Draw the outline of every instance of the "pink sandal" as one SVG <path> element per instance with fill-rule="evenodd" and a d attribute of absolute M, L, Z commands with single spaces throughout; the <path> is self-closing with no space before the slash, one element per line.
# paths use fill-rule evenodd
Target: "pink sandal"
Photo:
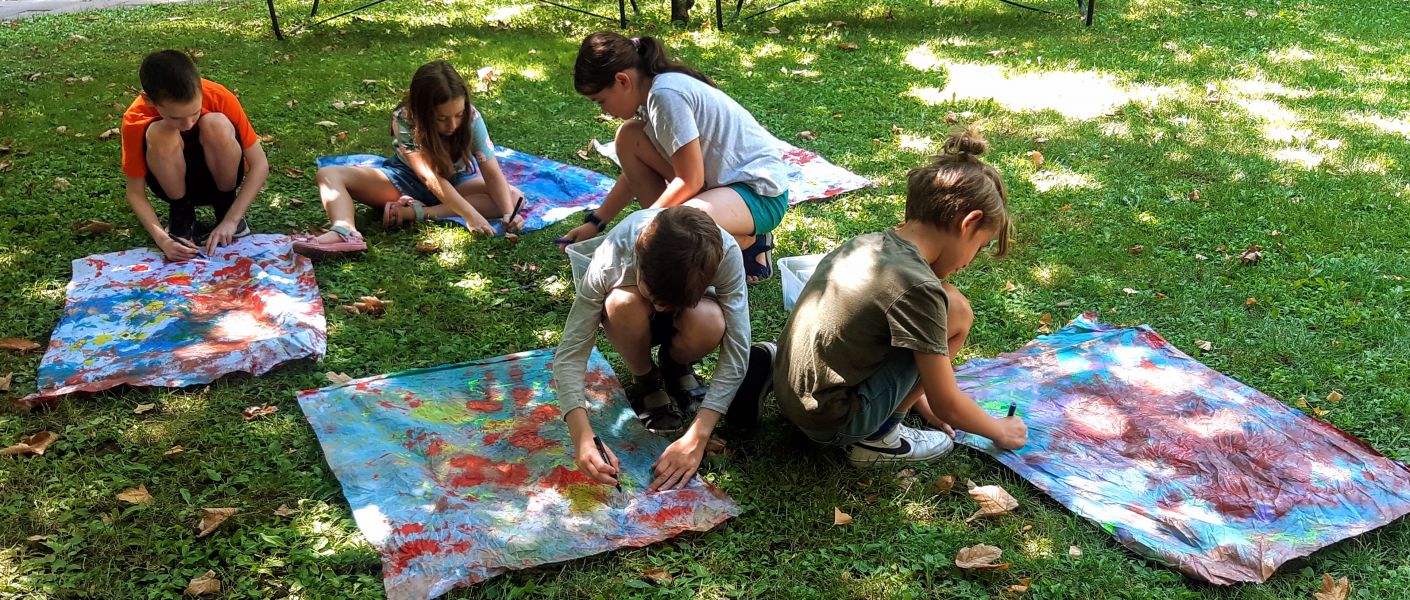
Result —
<path fill-rule="evenodd" d="M 408 224 L 400 216 L 399 208 L 411 207 L 415 214 L 414 222 L 425 221 L 424 204 L 408 196 L 403 195 L 398 200 L 384 204 L 382 226 L 386 229 L 397 229 Z"/>
<path fill-rule="evenodd" d="M 293 250 L 297 253 L 315 259 L 336 257 L 365 251 L 368 247 L 361 234 L 340 226 L 335 226 L 329 229 L 340 236 L 341 240 L 333 242 L 320 242 L 314 237 L 296 239 L 293 243 Z"/>

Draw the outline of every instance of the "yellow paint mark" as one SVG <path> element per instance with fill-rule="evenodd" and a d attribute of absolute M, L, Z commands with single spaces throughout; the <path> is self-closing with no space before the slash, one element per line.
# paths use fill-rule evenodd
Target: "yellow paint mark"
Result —
<path fill-rule="evenodd" d="M 601 506 L 605 505 L 609 492 L 604 486 L 581 483 L 568 486 L 565 495 L 569 500 L 571 512 L 580 513 L 590 512 Z"/>

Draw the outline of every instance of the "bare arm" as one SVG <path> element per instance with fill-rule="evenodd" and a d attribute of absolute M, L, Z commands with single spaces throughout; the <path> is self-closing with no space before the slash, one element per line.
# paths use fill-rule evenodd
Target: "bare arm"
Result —
<path fill-rule="evenodd" d="M 671 162 L 675 177 L 669 182 L 665 191 L 650 207 L 654 208 L 663 208 L 680 205 L 693 198 L 701 192 L 704 184 L 704 166 L 699 139 L 697 138 L 679 148 L 672 157 Z"/>
<path fill-rule="evenodd" d="M 1017 449 L 1026 444 L 1026 427 L 1018 417 L 995 418 L 980 408 L 976 402 L 959 388 L 949 359 L 946 355 L 915 352 L 914 355 L 929 407 L 935 416 L 956 428 L 988 438 L 1002 449 Z"/>
<path fill-rule="evenodd" d="M 473 231 L 492 234 L 493 230 L 486 219 L 465 200 L 447 179 L 439 176 L 421 151 L 408 152 L 400 149 L 402 157 L 427 187 L 441 202 L 449 207 L 466 221 Z"/>
<path fill-rule="evenodd" d="M 517 198 L 512 197 L 509 185 L 501 169 L 495 156 L 478 153 L 476 159 L 482 173 L 489 195 L 496 205 L 501 208 L 501 214 L 511 219 L 513 218 L 512 212 Z"/>
<path fill-rule="evenodd" d="M 125 193 L 128 202 L 143 227 L 166 256 L 172 260 L 185 260 L 195 257 L 198 252 L 195 246 L 188 244 L 191 240 L 177 241 L 164 230 L 156 213 L 147 197 L 145 178 L 128 176 L 126 180 Z"/>
<path fill-rule="evenodd" d="M 243 151 L 243 158 L 247 162 L 249 170 L 225 219 L 233 224 L 237 224 L 245 215 L 251 205 L 266 183 L 269 173 L 269 163 L 261 144 L 258 141 Z"/>

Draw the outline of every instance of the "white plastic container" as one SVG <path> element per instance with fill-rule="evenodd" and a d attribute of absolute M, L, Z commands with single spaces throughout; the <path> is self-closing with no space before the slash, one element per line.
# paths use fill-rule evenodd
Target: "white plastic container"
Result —
<path fill-rule="evenodd" d="M 804 286 L 811 277 L 819 263 L 827 255 L 823 254 L 807 255 L 780 258 L 776 260 L 782 279 L 783 303 L 785 310 L 791 311 L 795 304 Z"/>
<path fill-rule="evenodd" d="M 569 257 L 572 272 L 575 290 L 589 266 L 595 251 L 605 239 L 605 235 L 599 235 L 595 237 L 568 245 L 565 250 Z"/>

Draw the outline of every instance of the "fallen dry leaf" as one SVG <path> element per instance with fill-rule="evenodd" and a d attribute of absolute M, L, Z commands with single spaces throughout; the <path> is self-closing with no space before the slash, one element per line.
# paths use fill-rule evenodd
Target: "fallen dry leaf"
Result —
<path fill-rule="evenodd" d="M 146 403 L 144 404 L 140 404 L 135 407 L 132 414 L 143 414 L 152 410 L 156 408 L 156 403 Z"/>
<path fill-rule="evenodd" d="M 336 109 L 339 110 L 345 109 L 346 105 L 347 104 L 342 101 L 336 101 L 331 104 L 331 106 Z"/>
<path fill-rule="evenodd" d="M 352 381 L 353 378 L 345 374 L 332 371 L 325 373 L 325 377 L 333 384 L 343 384 Z"/>
<path fill-rule="evenodd" d="M 365 86 L 373 86 L 377 85 L 380 81 L 373 79 L 364 79 L 361 83 Z"/>
<path fill-rule="evenodd" d="M 1000 516 L 1008 513 L 1019 506 L 1018 501 L 1011 496 L 1005 489 L 997 485 L 977 486 L 971 481 L 967 479 L 966 483 L 970 497 L 979 505 L 979 509 L 966 520 L 967 523 L 981 517 Z"/>
<path fill-rule="evenodd" d="M 579 158 L 583 160 L 589 160 L 589 154 L 587 150 L 581 149 L 576 152 L 576 153 Z"/>
<path fill-rule="evenodd" d="M 1018 584 L 1010 585 L 1008 590 L 1018 593 L 1023 593 L 1028 591 L 1031 578 L 1020 578 Z"/>
<path fill-rule="evenodd" d="M 1074 545 L 1070 545 L 1068 551 L 1068 556 L 1073 559 L 1079 558 L 1083 555 L 1083 551 L 1078 547 Z"/>
<path fill-rule="evenodd" d="M 111 128 L 99 134 L 96 137 L 101 140 L 106 140 L 112 138 L 113 136 L 120 135 L 120 128 Z"/>
<path fill-rule="evenodd" d="M 986 55 L 992 57 L 1000 57 L 1005 55 L 1014 53 L 1015 51 L 1008 49 L 997 49 L 986 52 Z"/>
<path fill-rule="evenodd" d="M 1238 255 L 1239 260 L 1246 265 L 1251 265 L 1260 262 L 1263 258 L 1260 245 L 1255 244 L 1250 246 L 1244 251 Z"/>
<path fill-rule="evenodd" d="M 1190 192 L 1188 196 L 1189 201 L 1193 202 L 1197 202 L 1201 200 L 1202 195 L 1199 190 L 1195 190 Z"/>
<path fill-rule="evenodd" d="M 493 66 L 486 66 L 477 70 L 477 75 L 480 81 L 488 83 L 496 81 L 498 78 L 498 74 L 496 70 Z"/>
<path fill-rule="evenodd" d="M 1257 301 L 1255 297 L 1248 297 L 1245 302 L 1246 306 L 1252 306 L 1257 304 Z"/>
<path fill-rule="evenodd" d="M 58 191 L 64 191 L 73 186 L 70 181 L 65 178 L 61 177 L 56 177 L 54 180 L 53 188 Z"/>
<path fill-rule="evenodd" d="M 1052 314 L 1044 313 L 1039 320 L 1040 325 L 1037 332 L 1044 333 L 1051 333 L 1051 327 L 1053 320 Z"/>
<path fill-rule="evenodd" d="M 7 161 L 0 161 L 0 172 L 6 172 L 12 170 L 14 165 L 13 161 Z"/>
<path fill-rule="evenodd" d="M 1145 249 L 1143 245 L 1137 245 L 1127 249 L 1128 253 L 1135 255 L 1138 255 L 1143 253 Z"/>
<path fill-rule="evenodd" d="M 1054 306 L 1058 308 L 1064 308 L 1072 306 L 1074 304 L 1074 300 L 1068 299 L 1057 302 Z"/>
<path fill-rule="evenodd" d="M 219 580 L 215 578 L 215 571 L 209 570 L 202 576 L 191 579 L 184 591 L 184 595 L 196 596 L 200 596 L 217 593 L 221 590 L 221 584 Z"/>
<path fill-rule="evenodd" d="M 272 513 L 276 516 L 284 517 L 288 517 L 292 515 L 295 511 L 291 509 L 285 504 L 282 504 Z"/>
<path fill-rule="evenodd" d="M 954 475 L 947 474 L 939 477 L 932 485 L 932 492 L 937 495 L 947 494 L 951 492 L 955 484 L 956 479 Z"/>
<path fill-rule="evenodd" d="M 278 406 L 264 405 L 259 406 L 252 406 L 248 407 L 241 412 L 244 420 L 249 421 L 276 413 L 278 410 Z"/>
<path fill-rule="evenodd" d="M 1325 399 L 1329 402 L 1335 403 L 1340 401 L 1345 397 L 1342 393 L 1337 390 L 1332 390 Z"/>
<path fill-rule="evenodd" d="M 1009 563 L 995 563 L 1002 556 L 1002 550 L 997 547 L 985 544 L 979 544 L 974 546 L 966 547 L 958 551 L 954 560 L 956 566 L 962 569 L 1005 569 L 1009 568 Z"/>
<path fill-rule="evenodd" d="M 179 445 L 175 445 L 163 453 L 164 456 L 168 456 L 178 454 L 185 452 L 184 446 Z"/>
<path fill-rule="evenodd" d="M 842 28 L 847 26 L 847 22 L 838 20 L 836 21 L 832 21 L 828 24 L 834 28 Z"/>
<path fill-rule="evenodd" d="M 1003 291 L 1008 292 L 1012 292 L 1018 289 L 1016 285 L 1011 281 L 1006 281 L 1004 286 Z"/>
<path fill-rule="evenodd" d="M 798 132 L 797 136 L 798 138 L 811 141 L 816 139 L 816 134 L 811 131 L 806 130 Z"/>
<path fill-rule="evenodd" d="M 0 378 L 0 392 L 9 392 L 12 384 L 13 372 L 10 372 Z"/>
<path fill-rule="evenodd" d="M 45 535 L 31 535 L 26 538 L 27 541 L 37 543 L 49 540 L 49 536 Z"/>
<path fill-rule="evenodd" d="M 519 242 L 520 238 L 519 234 L 509 232 L 504 234 L 505 239 L 512 244 L 516 244 Z"/>
<path fill-rule="evenodd" d="M 350 305 L 340 305 L 339 308 L 350 315 L 357 316 L 361 314 L 361 311 L 357 307 Z"/>
<path fill-rule="evenodd" d="M 304 178 L 305 174 L 302 170 L 291 167 L 283 167 L 281 170 L 286 176 L 295 179 L 300 179 Z"/>
<path fill-rule="evenodd" d="M 323 127 L 327 127 L 329 128 L 338 126 L 336 122 L 326 120 L 322 120 L 314 124 Z"/>
<path fill-rule="evenodd" d="M 763 31 L 766 34 L 771 35 L 775 35 L 781 32 L 777 27 L 770 27 Z"/>
<path fill-rule="evenodd" d="M 106 233 L 115 229 L 115 224 L 92 219 L 73 224 L 71 227 L 75 232 L 83 233 L 96 234 Z"/>
<path fill-rule="evenodd" d="M 134 488 L 128 488 L 117 494 L 116 499 L 133 504 L 147 504 L 151 502 L 153 498 L 146 489 L 144 484 Z"/>
<path fill-rule="evenodd" d="M 837 46 L 840 50 L 849 51 L 856 51 L 859 47 L 856 43 L 846 42 L 847 43 L 842 43 Z"/>
<path fill-rule="evenodd" d="M 733 455 L 733 451 L 727 448 L 727 442 L 723 439 L 716 436 L 713 434 L 707 442 L 705 452 L 705 456 L 714 456 L 719 455 L 729 457 Z"/>
<path fill-rule="evenodd" d="M 374 296 L 362 296 L 359 301 L 352 303 L 352 307 L 356 309 L 362 314 L 375 317 L 379 317 L 385 314 L 386 308 L 394 304 L 394 302 L 389 300 L 382 300 Z"/>
<path fill-rule="evenodd" d="M 1026 524 L 1021 528 L 1020 532 L 1022 533 L 1026 533 L 1033 530 L 1034 526 L 1030 524 Z"/>
<path fill-rule="evenodd" d="M 56 126 L 56 131 L 61 134 L 62 134 L 66 133 L 68 129 L 67 126 L 58 126 L 57 128 Z"/>
<path fill-rule="evenodd" d="M 16 444 L 0 450 L 0 456 L 19 455 L 39 456 L 44 454 L 49 446 L 61 437 L 57 434 L 47 431 L 41 431 L 21 440 Z"/>
<path fill-rule="evenodd" d="M 429 241 L 424 241 L 422 242 L 418 242 L 414 247 L 416 252 L 424 254 L 434 253 L 440 250 L 439 244 Z"/>
<path fill-rule="evenodd" d="M 297 100 L 291 99 L 286 104 L 286 106 L 290 109 L 294 109 L 297 104 Z"/>
<path fill-rule="evenodd" d="M 1045 159 L 1041 152 L 1034 149 L 1027 154 L 1035 168 L 1041 167 L 1044 163 Z"/>
<path fill-rule="evenodd" d="M 1202 340 L 1196 339 L 1194 341 L 1197 347 L 1205 351 L 1212 351 L 1213 347 L 1212 342 L 1206 340 Z"/>
<path fill-rule="evenodd" d="M 842 526 L 849 525 L 853 522 L 853 518 L 848 514 L 843 512 L 837 507 L 835 507 L 834 525 Z"/>
<path fill-rule="evenodd" d="M 1322 578 L 1322 586 L 1320 591 L 1314 592 L 1313 596 L 1315 600 L 1345 600 L 1350 592 L 1349 580 L 1345 576 L 1338 579 L 1334 580 L 1331 575 L 1323 573 Z"/>
<path fill-rule="evenodd" d="M 197 527 L 197 538 L 204 537 L 212 532 L 232 516 L 240 512 L 240 508 L 201 508 L 202 514 L 201 520 Z"/>
<path fill-rule="evenodd" d="M 18 338 L 5 338 L 0 340 L 0 349 L 15 351 L 20 352 L 25 352 L 38 349 L 42 346 L 35 342 L 26 339 Z"/>
<path fill-rule="evenodd" d="M 950 124 L 954 124 L 959 121 L 958 116 L 953 112 L 947 112 L 943 119 L 945 123 Z"/>
<path fill-rule="evenodd" d="M 330 138 L 334 141 L 344 141 L 348 136 L 348 131 L 340 131 Z"/>
<path fill-rule="evenodd" d="M 654 584 L 659 586 L 663 586 L 670 583 L 674 578 L 666 569 L 656 568 L 642 572 L 642 577 Z"/>
<path fill-rule="evenodd" d="M 1128 295 L 1132 295 L 1139 294 L 1139 290 L 1133 288 L 1127 287 L 1121 290 Z"/>

